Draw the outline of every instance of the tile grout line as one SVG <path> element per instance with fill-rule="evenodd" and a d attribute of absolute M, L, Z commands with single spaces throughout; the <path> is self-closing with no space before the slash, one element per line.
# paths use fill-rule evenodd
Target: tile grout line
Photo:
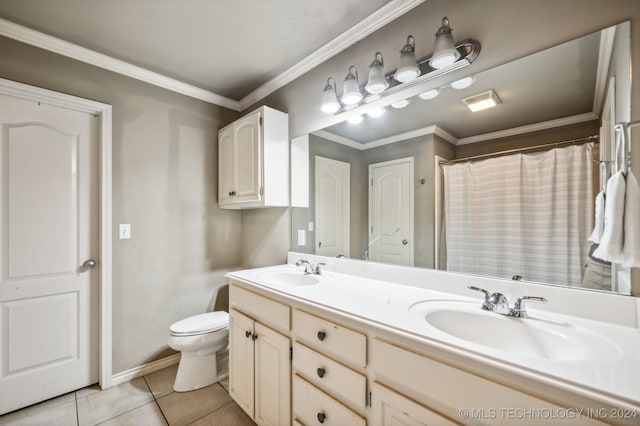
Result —
<path fill-rule="evenodd" d="M 214 410 L 207 413 L 196 419 L 195 419 L 187 424 L 186 426 L 192 425 L 193 424 L 201 419 L 210 415 L 224 408 L 225 407 L 234 403 L 233 398 L 232 400 L 222 406 L 219 407 Z M 224 388 L 223 389 L 225 388 L 221 385 L 220 386 Z"/>
<path fill-rule="evenodd" d="M 75 410 L 76 412 L 76 426 L 79 426 L 79 417 L 78 400 L 77 391 L 74 391 Z"/>
<path fill-rule="evenodd" d="M 161 413 L 167 425 L 171 425 L 170 424 L 156 397 L 156 396 L 152 390 L 146 378 L 146 376 L 142 376 L 143 379 L 148 388 L 152 395 L 153 399 Z"/>

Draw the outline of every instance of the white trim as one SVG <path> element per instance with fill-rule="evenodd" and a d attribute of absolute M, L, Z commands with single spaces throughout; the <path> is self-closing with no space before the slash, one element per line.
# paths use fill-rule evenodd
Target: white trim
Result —
<path fill-rule="evenodd" d="M 319 130 L 311 133 L 314 135 L 337 143 L 345 145 L 358 150 L 365 150 L 410 139 L 430 134 L 435 134 L 451 144 L 456 145 L 458 141 L 456 138 L 446 131 L 436 125 L 432 125 L 426 127 L 380 139 L 365 143 L 361 143 L 325 130 Z"/>
<path fill-rule="evenodd" d="M 459 139 L 457 145 L 462 145 L 500 138 L 513 136 L 521 134 L 543 130 L 568 125 L 594 120 L 600 118 L 596 114 L 591 112 L 571 116 L 532 124 L 499 131 L 482 134 Z"/>
<path fill-rule="evenodd" d="M 195 86 L 83 47 L 12 22 L 4 19 L 0 18 L 0 35 L 123 75 L 181 94 L 236 111 L 242 111 L 359 41 L 424 2 L 426 0 L 392 0 L 384 6 L 334 39 L 324 45 L 276 77 L 254 90 L 239 101 L 234 100 Z"/>
<path fill-rule="evenodd" d="M 116 374 L 110 377 L 111 385 L 114 386 L 130 381 L 134 379 L 163 369 L 179 363 L 181 355 L 181 353 L 176 353 L 161 359 L 132 368 Z"/>
<path fill-rule="evenodd" d="M 34 30 L 0 18 L 0 35 L 80 61 L 98 67 L 142 81 L 171 91 L 237 111 L 241 111 L 239 102 L 189 84 L 123 61 Z"/>
<path fill-rule="evenodd" d="M 100 155 L 99 161 L 100 187 L 100 253 L 99 257 L 100 275 L 100 291 L 99 360 L 99 366 L 100 386 L 105 389 L 111 386 L 112 361 L 112 245 L 112 152 L 112 107 L 109 105 L 28 85 L 0 78 L 0 93 L 10 96 L 97 115 L 100 123 L 99 133 Z"/>
<path fill-rule="evenodd" d="M 351 46 L 390 22 L 403 15 L 426 0 L 393 0 L 331 41 L 321 47 L 281 74 L 254 90 L 239 101 L 241 110 L 245 109 L 314 68 Z"/>
<path fill-rule="evenodd" d="M 325 139 L 331 141 L 353 148 L 359 150 L 363 150 L 363 144 L 360 143 L 353 140 L 336 134 L 325 130 L 320 130 L 310 133 L 312 134 Z"/>
<path fill-rule="evenodd" d="M 595 86 L 594 91 L 594 101 L 592 111 L 599 116 L 601 112 L 602 104 L 607 85 L 607 78 L 612 55 L 615 36 L 617 26 L 614 26 L 601 30 L 601 35 L 600 42 Z"/>

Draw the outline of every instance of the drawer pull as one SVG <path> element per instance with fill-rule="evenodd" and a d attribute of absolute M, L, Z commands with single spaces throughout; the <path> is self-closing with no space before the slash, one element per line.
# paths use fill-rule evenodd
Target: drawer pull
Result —
<path fill-rule="evenodd" d="M 320 424 L 324 423 L 324 422 L 326 418 L 325 414 L 321 412 L 320 411 L 317 415 L 317 418 Z"/>
<path fill-rule="evenodd" d="M 317 333 L 317 337 L 320 341 L 324 341 L 326 337 L 326 333 L 324 331 L 320 331 Z"/>
<path fill-rule="evenodd" d="M 249 331 L 245 331 L 245 335 L 247 339 L 248 338 L 251 336 L 251 332 Z"/>
<path fill-rule="evenodd" d="M 319 368 L 318 367 L 317 372 L 318 377 L 323 378 L 325 374 L 326 373 L 324 368 Z"/>

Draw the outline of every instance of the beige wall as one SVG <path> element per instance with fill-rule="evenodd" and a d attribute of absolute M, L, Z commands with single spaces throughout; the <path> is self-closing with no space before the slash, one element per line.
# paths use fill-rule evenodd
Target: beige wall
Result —
<path fill-rule="evenodd" d="M 170 324 L 189 315 L 205 312 L 213 302 L 219 287 L 225 283 L 224 272 L 241 264 L 241 213 L 234 211 L 221 211 L 217 206 L 217 129 L 234 120 L 239 114 L 219 107 L 195 100 L 54 54 L 0 37 L 0 77 L 86 98 L 113 105 L 113 213 L 114 233 L 113 256 L 113 372 L 117 373 L 161 357 L 169 352 L 166 342 Z M 132 240 L 117 240 L 118 223 L 131 223 Z"/>

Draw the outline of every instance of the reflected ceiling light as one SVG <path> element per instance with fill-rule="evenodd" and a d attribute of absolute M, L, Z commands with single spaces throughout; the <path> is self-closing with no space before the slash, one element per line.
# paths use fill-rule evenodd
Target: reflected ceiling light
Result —
<path fill-rule="evenodd" d="M 349 71 L 344 81 L 344 85 L 343 92 L 341 100 L 343 104 L 348 105 L 353 105 L 358 103 L 362 100 L 363 96 L 360 90 L 358 82 L 358 74 L 356 66 L 350 66 Z"/>
<path fill-rule="evenodd" d="M 392 107 L 396 109 L 400 109 L 405 107 L 411 102 L 407 99 L 402 99 L 404 100 L 401 100 L 391 104 Z"/>
<path fill-rule="evenodd" d="M 494 90 L 491 90 L 484 92 L 462 99 L 462 102 L 473 112 L 475 112 L 494 107 L 502 102 L 498 97 Z"/>
<path fill-rule="evenodd" d="M 358 124 L 362 122 L 363 120 L 363 116 L 361 115 L 353 115 L 355 116 L 351 116 L 347 121 L 352 124 Z"/>
<path fill-rule="evenodd" d="M 367 116 L 368 115 L 375 118 L 382 116 L 384 114 L 385 110 L 384 108 L 375 108 L 367 112 Z"/>
<path fill-rule="evenodd" d="M 415 47 L 415 42 L 413 37 L 410 34 L 407 39 L 407 42 L 400 52 L 401 53 L 398 67 L 393 77 L 398 81 L 402 83 L 410 81 L 416 78 L 420 75 L 420 70 L 416 64 Z"/>
<path fill-rule="evenodd" d="M 378 94 L 384 91 L 388 87 L 388 83 L 385 77 L 384 72 L 384 63 L 382 54 L 379 52 L 377 52 L 374 59 L 369 68 L 369 76 L 367 85 L 365 87 L 366 91 L 372 94 Z"/>
<path fill-rule="evenodd" d="M 367 96 L 366 96 L 364 100 L 365 103 L 369 103 L 379 99 L 382 97 L 378 94 L 371 94 Z"/>
<path fill-rule="evenodd" d="M 336 83 L 334 79 L 330 77 L 327 81 L 327 84 L 324 89 L 323 94 L 323 102 L 321 108 L 322 111 L 326 113 L 334 113 L 339 110 L 341 105 L 338 101 L 336 93 Z"/>
<path fill-rule="evenodd" d="M 436 98 L 439 94 L 439 89 L 433 89 L 419 94 L 420 99 L 429 100 Z"/>
<path fill-rule="evenodd" d="M 444 17 L 442 20 L 442 24 L 436 34 L 436 37 L 433 55 L 429 61 L 431 67 L 435 69 L 439 69 L 447 67 L 454 64 L 460 55 L 455 46 L 448 18 Z"/>
<path fill-rule="evenodd" d="M 466 77 L 459 80 L 453 82 L 449 85 L 453 88 L 459 90 L 469 87 L 474 82 L 474 78 L 472 77 Z"/>

